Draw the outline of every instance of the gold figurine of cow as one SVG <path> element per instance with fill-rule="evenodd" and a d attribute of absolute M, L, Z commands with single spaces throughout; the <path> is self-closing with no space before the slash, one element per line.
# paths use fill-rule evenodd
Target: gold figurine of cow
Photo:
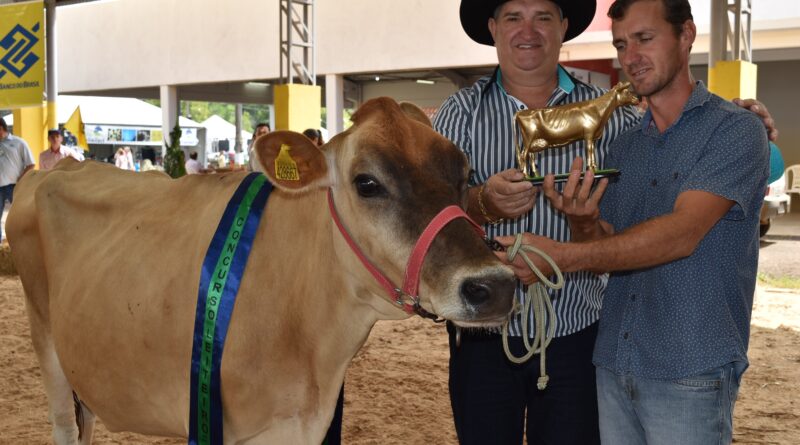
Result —
<path fill-rule="evenodd" d="M 534 160 L 534 153 L 553 147 L 560 147 L 577 140 L 584 139 L 587 148 L 586 165 L 593 173 L 597 170 L 597 162 L 595 154 L 595 141 L 602 136 L 604 127 L 614 110 L 621 106 L 638 104 L 638 99 L 629 88 L 630 82 L 621 82 L 605 94 L 595 99 L 554 107 L 525 110 L 516 113 L 515 120 L 522 137 L 522 149 L 519 145 L 519 136 L 515 134 L 516 154 L 520 170 L 528 177 L 539 176 Z"/>

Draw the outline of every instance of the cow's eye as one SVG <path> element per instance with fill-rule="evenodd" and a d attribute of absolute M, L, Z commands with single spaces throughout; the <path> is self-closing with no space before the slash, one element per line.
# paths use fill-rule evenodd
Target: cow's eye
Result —
<path fill-rule="evenodd" d="M 359 195 L 366 198 L 375 197 L 384 194 L 384 189 L 378 181 L 374 177 L 364 174 L 360 174 L 353 180 Z"/>

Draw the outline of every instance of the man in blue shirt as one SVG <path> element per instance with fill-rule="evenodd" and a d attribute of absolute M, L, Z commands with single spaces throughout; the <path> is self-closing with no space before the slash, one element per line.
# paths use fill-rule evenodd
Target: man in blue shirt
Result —
<path fill-rule="evenodd" d="M 605 295 L 594 354 L 602 442 L 617 444 L 690 444 L 731 443 L 732 414 L 741 375 L 746 368 L 750 318 L 757 269 L 759 212 L 769 170 L 769 152 L 766 131 L 757 117 L 708 92 L 702 82 L 694 82 L 689 71 L 689 55 L 696 33 L 688 0 L 618 0 L 611 6 L 612 32 L 620 64 L 637 93 L 647 98 L 649 108 L 638 127 L 613 141 L 606 164 L 624 172 L 598 205 L 607 183 L 603 179 L 593 194 L 591 174 L 580 184 L 577 170 L 560 194 L 549 177 L 543 189 L 553 206 L 566 214 L 573 234 L 589 240 L 581 243 L 561 243 L 527 234 L 524 243 L 539 246 L 551 254 L 563 271 L 588 270 L 599 272 L 613 271 Z M 580 161 L 572 169 L 580 170 Z"/>

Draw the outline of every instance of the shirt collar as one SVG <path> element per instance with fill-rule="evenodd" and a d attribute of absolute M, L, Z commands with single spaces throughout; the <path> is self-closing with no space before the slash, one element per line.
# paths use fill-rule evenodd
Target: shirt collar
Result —
<path fill-rule="evenodd" d="M 559 64 L 557 66 L 558 80 L 558 84 L 557 88 L 564 92 L 565 94 L 569 94 L 575 89 L 575 84 L 568 72 Z M 504 93 L 508 94 L 502 84 L 502 75 L 499 64 L 495 69 L 492 75 L 492 81 L 487 83 L 484 87 L 484 89 L 490 87 L 494 82 Z"/>
<path fill-rule="evenodd" d="M 711 99 L 711 94 L 702 81 L 696 81 L 695 86 L 680 115 L 672 125 L 673 126 L 677 124 L 682 119 L 685 114 L 695 108 L 704 106 Z M 651 110 L 648 108 L 642 119 L 641 126 L 641 130 L 645 131 L 652 126 L 655 126 L 652 116 Z"/>

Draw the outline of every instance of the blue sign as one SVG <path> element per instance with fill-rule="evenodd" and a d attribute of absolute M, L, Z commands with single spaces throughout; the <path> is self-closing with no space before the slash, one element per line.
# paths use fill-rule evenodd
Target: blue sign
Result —
<path fill-rule="evenodd" d="M 7 72 L 10 72 L 17 77 L 23 77 L 28 70 L 41 58 L 33 52 L 33 48 L 39 41 L 35 34 L 39 30 L 40 24 L 36 23 L 30 31 L 18 24 L 7 34 L 0 41 L 0 47 L 8 51 L 0 60 L 0 67 L 5 68 L 0 70 L 0 79 L 4 77 Z"/>

